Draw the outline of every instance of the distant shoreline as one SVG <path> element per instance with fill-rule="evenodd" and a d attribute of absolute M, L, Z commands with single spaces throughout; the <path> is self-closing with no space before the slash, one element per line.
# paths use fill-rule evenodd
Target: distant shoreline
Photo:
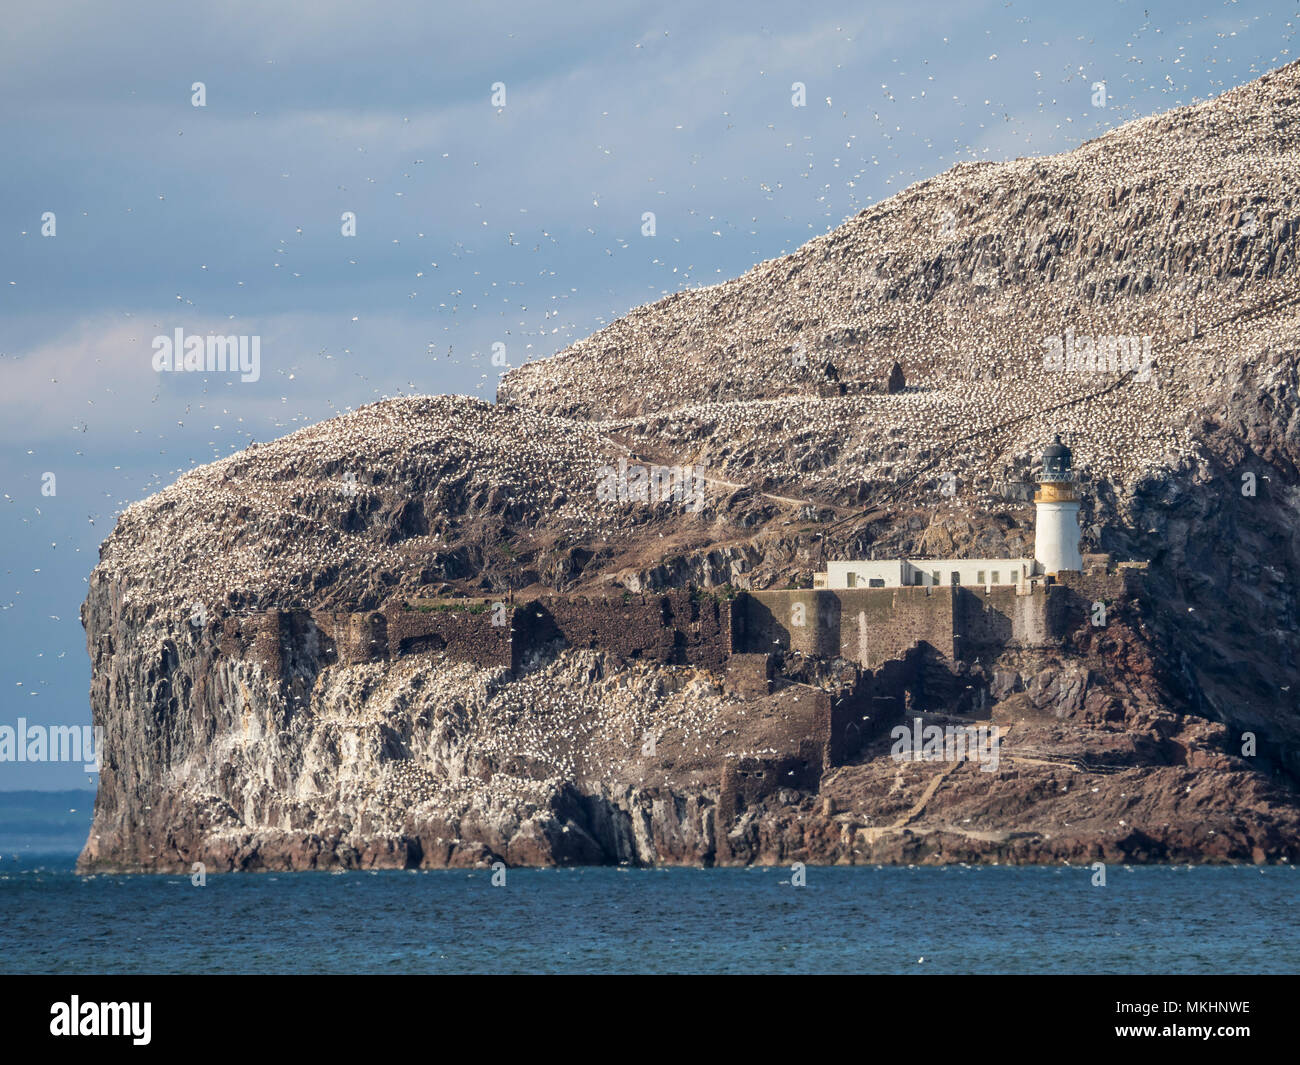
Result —
<path fill-rule="evenodd" d="M 6 857 L 16 852 L 27 855 L 58 856 L 70 854 L 75 858 L 84 846 L 90 830 L 96 792 L 92 789 L 65 789 L 55 790 L 16 789 L 0 791 L 0 856 Z"/>

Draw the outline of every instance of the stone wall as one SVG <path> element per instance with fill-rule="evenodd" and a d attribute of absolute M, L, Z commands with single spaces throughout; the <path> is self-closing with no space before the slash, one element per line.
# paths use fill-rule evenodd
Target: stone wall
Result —
<path fill-rule="evenodd" d="M 413 653 L 440 652 L 484 668 L 501 667 L 517 670 L 527 652 L 555 640 L 568 647 L 596 649 L 627 660 L 638 659 L 724 671 L 731 654 L 734 601 L 678 590 L 664 594 L 608 597 L 546 597 L 522 603 L 482 600 L 432 602 L 419 608 L 395 603 L 380 611 L 361 613 L 298 610 L 265 612 L 223 619 L 222 651 L 229 656 L 253 660 L 270 676 L 285 678 L 293 669 L 288 658 L 307 654 L 319 666 L 380 661 Z"/>
<path fill-rule="evenodd" d="M 335 664 L 348 665 L 379 661 L 411 653 L 445 651 L 457 659 L 488 668 L 496 666 L 512 667 L 514 647 L 510 629 L 514 611 L 508 608 L 497 616 L 504 624 L 494 625 L 491 607 L 479 609 L 468 604 L 458 609 L 410 610 L 397 605 L 378 611 L 360 613 L 303 610 L 273 611 L 223 619 L 222 654 L 254 661 L 268 675 L 286 681 L 299 674 L 313 674 L 321 667 Z"/>
<path fill-rule="evenodd" d="M 959 589 L 956 598 L 957 641 L 959 657 L 970 659 L 999 654 L 1006 650 L 1041 648 L 1059 644 L 1067 631 L 1072 597 L 1065 587 L 1036 584 L 1028 594 L 1019 594 L 1015 588 Z"/>
<path fill-rule="evenodd" d="M 429 601 L 422 609 L 398 603 L 367 613 L 290 610 L 221 619 L 220 652 L 257 662 L 270 677 L 309 681 L 322 666 L 380 661 L 407 654 L 440 652 L 484 668 L 502 667 L 517 671 L 528 653 L 552 645 L 596 649 L 622 659 L 691 666 L 729 675 L 729 684 L 746 698 L 757 698 L 771 690 L 770 656 L 791 651 L 822 659 L 844 659 L 872 672 L 904 659 L 913 647 L 931 648 L 941 660 L 971 659 L 1055 645 L 1087 621 L 1094 602 L 1133 601 L 1142 591 L 1144 570 L 1125 568 L 1064 575 L 1054 584 L 1036 583 L 1027 595 L 1013 588 L 913 587 L 874 589 L 791 589 L 748 592 L 728 600 L 682 588 L 663 593 L 596 597 L 547 596 L 521 603 L 486 600 Z"/>
<path fill-rule="evenodd" d="M 385 659 L 388 654 L 387 616 L 378 612 L 363 613 L 312 611 L 309 616 L 326 645 L 325 657 L 328 661 L 348 665 Z"/>
<path fill-rule="evenodd" d="M 1095 601 L 1112 602 L 1116 600 L 1139 598 L 1144 586 L 1146 571 L 1145 566 L 1122 566 L 1111 572 L 1063 573 L 1058 578 L 1059 584 L 1091 602 Z"/>
<path fill-rule="evenodd" d="M 743 699 L 754 699 L 763 697 L 771 693 L 773 681 L 775 660 L 772 654 L 746 653 L 732 654 L 727 663 L 725 677 L 726 687 Z"/>
<path fill-rule="evenodd" d="M 905 715 L 908 691 L 916 687 L 925 655 L 918 648 L 898 659 L 886 663 L 876 670 L 862 670 L 854 684 L 832 692 L 824 737 L 825 765 L 830 766 L 842 764 L 855 755 L 862 746 L 885 731 Z"/>
<path fill-rule="evenodd" d="M 1067 634 L 1086 622 L 1093 603 L 1131 600 L 1142 592 L 1143 570 L 1129 568 L 1109 573 L 1099 570 L 1084 574 L 1064 574 L 1056 584 L 1035 583 L 1027 593 L 1010 586 L 988 588 L 910 587 L 875 589 L 797 589 L 747 592 L 737 600 L 733 631 L 736 652 L 775 653 L 790 651 L 823 658 L 841 657 L 871 670 L 903 658 L 911 647 L 929 646 L 946 660 L 973 659 L 1010 651 L 1059 646 Z"/>
<path fill-rule="evenodd" d="M 646 660 L 664 664 L 692 665 L 722 673 L 732 652 L 732 623 L 735 601 L 694 594 L 686 588 L 659 594 L 645 594 L 604 597 L 582 597 L 546 596 L 520 607 L 517 638 L 526 648 L 557 639 L 569 647 L 597 649 L 627 660 Z"/>
<path fill-rule="evenodd" d="M 871 669 L 901 657 L 913 646 L 926 643 L 948 659 L 956 657 L 953 588 L 904 587 L 880 589 L 798 589 L 749 592 L 738 600 L 736 648 L 750 653 L 792 651 L 824 658 L 840 657 Z"/>
<path fill-rule="evenodd" d="M 747 708 L 746 727 L 762 735 L 765 754 L 745 756 L 723 765 L 720 771 L 718 802 L 715 815 L 717 860 L 724 864 L 732 858 L 728 833 L 748 808 L 782 789 L 797 791 L 816 791 L 825 767 L 824 752 L 827 745 L 826 724 L 829 717 L 831 696 L 827 692 L 801 684 L 791 684 Z"/>
<path fill-rule="evenodd" d="M 504 667 L 514 669 L 518 664 L 516 646 L 512 633 L 516 609 L 502 602 L 495 606 L 490 602 L 473 602 L 462 605 L 447 605 L 419 610 L 391 607 L 384 612 L 387 624 L 387 651 L 389 657 L 418 653 L 445 652 L 454 659 L 471 663 L 482 668 Z"/>
<path fill-rule="evenodd" d="M 1012 588 L 961 589 L 957 599 L 957 648 L 959 657 L 970 659 L 999 654 L 1006 650 L 1023 650 L 1061 646 L 1070 633 L 1088 623 L 1095 603 L 1102 603 L 1108 607 L 1140 598 L 1144 581 L 1144 569 L 1127 568 L 1111 572 L 1099 569 L 1084 573 L 1062 573 L 1053 585 L 1035 582 L 1029 594 L 1018 594 Z"/>
<path fill-rule="evenodd" d="M 732 850 L 729 836 L 746 810 L 781 790 L 817 791 L 824 771 L 848 761 L 870 740 L 882 734 L 904 716 L 908 688 L 916 684 L 925 653 L 915 649 L 899 660 L 891 661 L 878 670 L 857 670 L 848 682 L 829 689 L 785 681 L 779 690 L 746 708 L 747 726 L 760 728 L 767 754 L 745 756 L 721 767 L 716 818 L 717 861 L 722 865 L 731 860 Z M 770 656 L 742 654 L 735 656 L 749 668 Z"/>

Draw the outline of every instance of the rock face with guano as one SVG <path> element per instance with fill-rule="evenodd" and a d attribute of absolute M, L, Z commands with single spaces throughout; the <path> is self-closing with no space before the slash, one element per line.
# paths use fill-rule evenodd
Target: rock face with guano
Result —
<path fill-rule="evenodd" d="M 1060 156 L 961 165 L 909 188 L 789 254 L 715 287 L 687 290 L 637 310 L 564 351 L 507 373 L 494 404 L 447 396 L 386 400 L 194 470 L 125 511 L 101 548 L 82 613 L 92 665 L 91 711 L 105 738 L 94 820 L 82 870 L 279 869 L 610 863 L 1293 861 L 1300 857 L 1300 657 L 1295 590 L 1300 584 L 1300 271 L 1300 64 L 1293 63 L 1213 100 L 1128 124 Z M 1081 585 L 1051 590 L 1040 632 L 1016 611 L 964 588 L 935 630 L 933 607 L 898 600 L 927 635 L 878 659 L 852 641 L 801 644 L 798 632 L 753 644 L 775 590 L 807 588 L 829 559 L 921 557 L 1019 558 L 1032 555 L 1035 461 L 1055 432 L 1069 442 L 1081 488 L 1084 577 L 1114 591 L 1097 626 Z M 920 717 L 926 725 L 998 725 L 1000 762 L 896 760 L 888 728 Z M 662 493 L 627 499 L 599 491 L 614 469 L 702 470 L 702 506 Z M 865 609 L 832 631 L 891 635 Z"/>

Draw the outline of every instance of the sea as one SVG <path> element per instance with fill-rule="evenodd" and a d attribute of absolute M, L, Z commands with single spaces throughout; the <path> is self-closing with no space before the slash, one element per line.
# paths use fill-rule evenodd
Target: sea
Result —
<path fill-rule="evenodd" d="M 505 870 L 504 883 L 489 870 L 209 874 L 200 887 L 187 875 L 76 875 L 74 853 L 5 854 L 0 866 L 0 973 L 532 974 L 931 974 L 1281 974 L 1300 970 L 1296 926 L 1300 873 L 1288 866 L 1108 866 L 1103 887 L 1091 868 L 962 866 L 937 867 L 599 868 Z"/>

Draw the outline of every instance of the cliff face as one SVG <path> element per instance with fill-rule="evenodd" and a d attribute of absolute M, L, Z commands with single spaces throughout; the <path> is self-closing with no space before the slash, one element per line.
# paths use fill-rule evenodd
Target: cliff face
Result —
<path fill-rule="evenodd" d="M 798 250 L 721 286 L 680 294 L 637 311 L 564 353 L 507 374 L 495 406 L 457 397 L 388 400 L 194 471 L 124 513 L 102 549 L 82 615 L 93 665 L 92 715 L 105 729 L 104 769 L 83 868 L 281 868 L 616 861 L 1295 860 L 1300 842 L 1300 673 L 1294 589 L 1300 576 L 1300 329 L 1296 239 L 1300 218 L 1300 63 L 1209 102 L 1132 124 L 1059 157 L 962 167 L 911 188 Z M 979 659 L 918 664 L 903 710 L 994 721 L 1005 730 L 1001 766 L 895 761 L 878 735 L 841 765 L 743 799 L 723 772 L 786 751 L 816 691 L 838 691 L 825 663 L 780 654 L 775 691 L 729 682 L 724 671 L 553 641 L 512 667 L 466 663 L 436 643 L 355 655 L 365 627 L 344 637 L 311 618 L 332 611 L 360 618 L 422 597 L 645 593 L 686 586 L 767 588 L 802 584 L 830 558 L 904 555 L 1014 557 L 1032 554 L 1032 460 L 1054 430 L 1068 438 L 1084 482 L 1084 551 L 1149 561 L 1142 593 L 1052 647 L 994 649 Z M 700 470 L 703 504 L 611 499 L 602 488 L 619 462 Z M 1054 363 L 1051 337 L 1083 355 L 1084 368 Z M 271 630 L 251 621 L 273 608 L 291 619 Z M 908 388 L 886 387 L 897 360 Z"/>

